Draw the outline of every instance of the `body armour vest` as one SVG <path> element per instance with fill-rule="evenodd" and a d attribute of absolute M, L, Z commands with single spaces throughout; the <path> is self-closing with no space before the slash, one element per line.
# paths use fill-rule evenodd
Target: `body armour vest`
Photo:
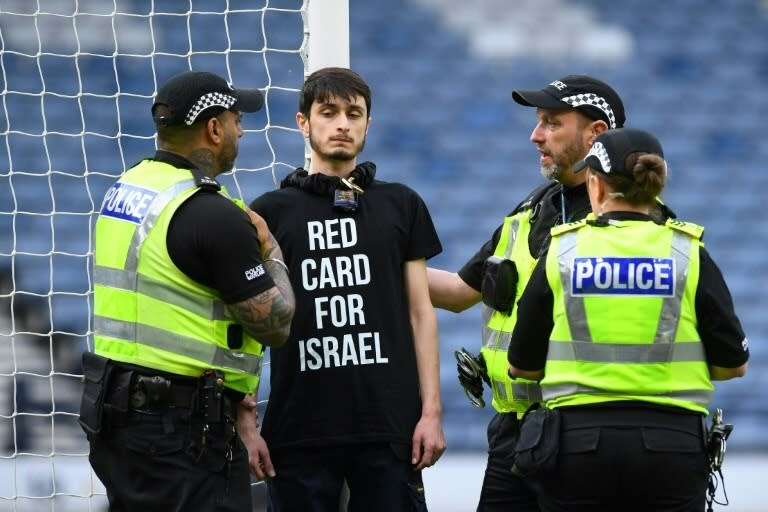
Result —
<path fill-rule="evenodd" d="M 252 392 L 257 386 L 261 369 L 263 346 L 245 333 L 240 325 L 236 323 L 215 291 L 192 280 L 177 268 L 168 254 L 166 240 L 170 221 L 176 209 L 199 189 L 190 170 L 151 160 L 144 160 L 126 172 L 107 192 L 95 227 L 94 288 L 94 340 L 96 353 L 114 360 L 195 378 L 209 368 L 224 372 L 226 387 L 246 393 Z"/>
<path fill-rule="evenodd" d="M 695 296 L 699 277 L 699 264 L 702 227 L 670 219 L 663 225 L 640 221 L 613 222 L 607 226 L 595 226 L 583 220 L 552 229 L 553 236 L 546 263 L 546 275 L 554 296 L 553 329 L 550 338 L 544 377 L 540 382 L 547 407 L 573 406 L 615 401 L 640 401 L 683 408 L 706 415 L 713 389 L 703 345 L 696 328 Z"/>

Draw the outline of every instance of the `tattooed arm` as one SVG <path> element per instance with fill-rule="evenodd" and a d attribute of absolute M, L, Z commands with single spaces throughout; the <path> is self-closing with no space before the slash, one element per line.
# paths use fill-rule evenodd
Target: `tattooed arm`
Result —
<path fill-rule="evenodd" d="M 261 249 L 261 255 L 265 268 L 275 283 L 274 287 L 253 297 L 229 306 L 232 313 L 243 326 L 248 333 L 265 345 L 272 347 L 281 347 L 287 339 L 295 309 L 295 298 L 281 250 L 276 240 L 269 230 L 263 218 L 249 209 L 245 209 L 250 219 L 257 231 Z"/>

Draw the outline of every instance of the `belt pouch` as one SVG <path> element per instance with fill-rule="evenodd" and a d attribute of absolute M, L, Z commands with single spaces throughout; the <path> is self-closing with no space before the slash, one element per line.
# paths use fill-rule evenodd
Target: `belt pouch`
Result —
<path fill-rule="evenodd" d="M 113 367 L 110 360 L 88 351 L 83 353 L 82 360 L 84 376 L 84 383 L 79 416 L 79 423 L 87 434 L 97 435 L 101 433 L 103 425 L 103 409 L 107 391 L 109 378 Z"/>
<path fill-rule="evenodd" d="M 551 471 L 555 468 L 559 447 L 561 417 L 558 410 L 539 407 L 527 412 L 521 423 L 519 438 L 515 450 L 512 472 L 517 475 L 526 477 L 536 475 L 540 475 Z"/>

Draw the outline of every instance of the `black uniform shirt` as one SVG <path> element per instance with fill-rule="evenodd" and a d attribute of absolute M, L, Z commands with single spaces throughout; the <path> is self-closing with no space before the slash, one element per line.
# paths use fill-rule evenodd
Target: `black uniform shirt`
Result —
<path fill-rule="evenodd" d="M 246 277 L 246 271 L 256 267 L 262 263 L 256 231 L 245 212 L 229 199 L 214 191 L 202 188 L 178 208 L 170 223 L 167 238 L 167 247 L 172 261 L 182 272 L 195 281 L 218 291 L 223 301 L 229 305 L 257 295 L 273 287 L 274 283 L 268 272 L 250 280 Z M 193 169 L 195 165 L 181 156 L 161 150 L 156 153 L 154 159 L 181 168 Z"/>
<path fill-rule="evenodd" d="M 699 334 L 705 349 L 708 364 L 728 368 L 735 368 L 745 363 L 749 355 L 742 345 L 745 336 L 738 318 L 735 313 L 731 295 L 719 269 L 706 250 L 700 247 L 700 276 L 695 298 L 695 307 Z M 553 327 L 553 293 L 546 276 L 546 253 L 539 260 L 518 303 L 518 314 L 508 353 L 509 362 L 520 370 L 537 371 L 545 367 L 550 335 Z M 601 217 L 619 220 L 651 220 L 649 216 L 624 212 L 612 212 Z"/>

